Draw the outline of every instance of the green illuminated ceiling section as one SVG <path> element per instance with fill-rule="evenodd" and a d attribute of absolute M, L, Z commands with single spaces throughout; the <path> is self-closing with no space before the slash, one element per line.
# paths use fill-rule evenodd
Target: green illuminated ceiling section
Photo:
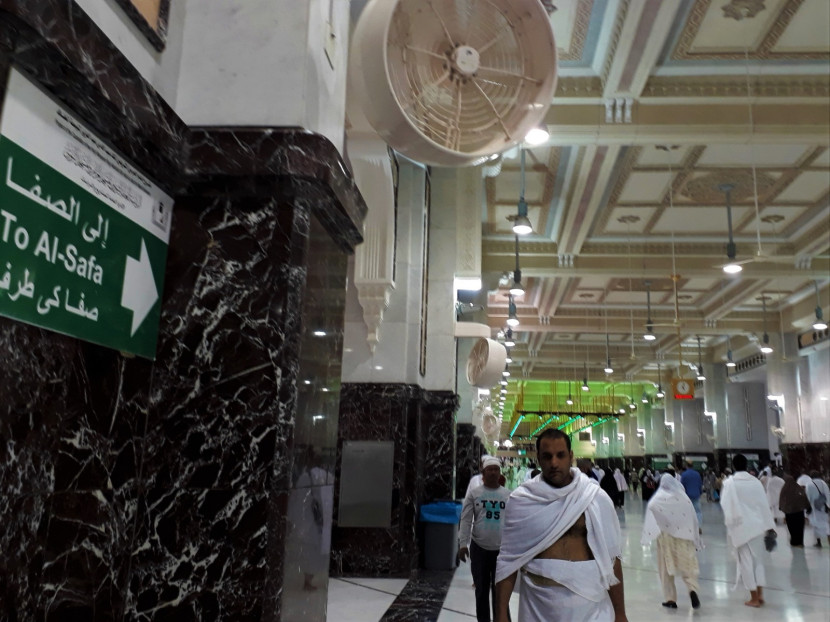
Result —
<path fill-rule="evenodd" d="M 601 419 L 600 424 L 614 419 L 611 415 L 635 415 L 644 408 L 664 403 L 655 397 L 656 389 L 651 382 L 588 382 L 590 392 L 581 391 L 581 382 L 557 382 L 511 379 L 507 387 L 508 391 L 503 411 L 503 420 L 509 423 L 510 437 L 525 437 L 537 434 L 546 427 L 554 425 L 570 434 L 599 424 L 596 417 L 589 417 L 580 421 L 582 413 L 596 413 L 607 419 Z M 569 394 L 575 404 L 571 405 L 566 404 Z M 644 391 L 649 404 L 641 402 Z M 631 403 L 635 405 L 634 409 L 629 408 Z M 618 412 L 623 408 L 625 413 Z"/>

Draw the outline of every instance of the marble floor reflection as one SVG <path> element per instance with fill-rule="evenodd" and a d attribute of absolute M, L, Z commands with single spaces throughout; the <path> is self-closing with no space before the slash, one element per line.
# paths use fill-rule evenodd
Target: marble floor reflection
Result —
<path fill-rule="evenodd" d="M 721 510 L 718 504 L 703 503 L 705 549 L 700 555 L 701 609 L 691 610 L 689 599 L 681 580 L 677 582 L 679 609 L 670 611 L 659 606 L 662 598 L 653 550 L 640 544 L 643 515 L 643 502 L 629 493 L 625 510 L 619 512 L 624 541 L 624 570 L 627 613 L 630 622 L 661 619 L 700 617 L 718 621 L 789 622 L 830 622 L 830 547 L 795 549 L 789 547 L 786 527 L 778 526 L 778 545 L 766 566 L 768 586 L 765 590 L 766 605 L 760 609 L 751 609 L 742 605 L 749 595 L 741 588 L 733 591 L 737 565 L 727 549 Z M 400 620 L 435 622 L 436 617 L 420 615 L 416 607 L 403 617 L 401 611 L 390 612 L 389 607 L 406 584 L 406 580 L 362 579 L 332 579 L 329 586 L 327 622 L 372 622 Z M 448 588 L 437 622 L 469 622 L 476 618 L 469 564 L 463 564 L 456 571 Z M 518 597 L 515 593 L 511 602 L 512 619 L 517 621 Z M 805 542 L 815 543 L 810 527 L 805 530 Z"/>

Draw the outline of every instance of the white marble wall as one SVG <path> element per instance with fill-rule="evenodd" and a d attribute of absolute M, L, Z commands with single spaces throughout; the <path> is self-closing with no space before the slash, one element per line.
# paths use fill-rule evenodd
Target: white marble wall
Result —
<path fill-rule="evenodd" d="M 422 384 L 419 371 L 421 322 L 420 309 L 424 258 L 425 212 L 425 169 L 402 159 L 399 170 L 398 185 L 397 231 L 395 261 L 395 289 L 391 292 L 389 304 L 380 327 L 380 340 L 372 354 L 366 341 L 367 329 L 355 287 L 351 275 L 347 295 L 342 378 L 344 382 Z M 353 264 L 349 273 L 353 276 Z"/>
<path fill-rule="evenodd" d="M 349 0 L 175 0 L 171 2 L 166 49 L 161 53 L 157 52 L 113 0 L 78 0 L 79 5 L 116 45 L 139 72 L 161 95 L 188 125 L 214 126 L 218 125 L 300 127 L 326 136 L 342 154 L 349 33 Z M 331 64 L 326 54 L 326 42 L 331 41 Z"/>
<path fill-rule="evenodd" d="M 830 442 L 830 349 L 825 349 L 806 356 L 807 368 L 802 376 L 806 375 L 807 385 L 802 393 L 802 415 L 807 424 L 808 432 L 806 442 Z"/>
<path fill-rule="evenodd" d="M 188 0 L 176 110 L 189 125 L 213 125 L 297 126 L 325 135 L 342 152 L 349 22 L 348 0 L 303 0 Z M 329 22 L 334 30 L 334 68 L 329 64 L 325 51 Z"/>
<path fill-rule="evenodd" d="M 181 58 L 186 8 L 186 2 L 178 0 L 171 2 L 165 50 L 161 53 L 155 50 L 146 38 L 114 0 L 75 0 L 77 4 L 116 46 L 148 83 L 174 108 L 175 104 Z"/>

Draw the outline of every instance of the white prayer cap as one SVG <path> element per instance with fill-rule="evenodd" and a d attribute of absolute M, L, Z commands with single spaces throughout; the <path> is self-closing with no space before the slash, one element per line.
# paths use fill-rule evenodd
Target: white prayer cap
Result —
<path fill-rule="evenodd" d="M 490 466 L 497 466 L 500 470 L 501 465 L 499 459 L 494 456 L 486 456 L 482 462 L 482 470 Z"/>

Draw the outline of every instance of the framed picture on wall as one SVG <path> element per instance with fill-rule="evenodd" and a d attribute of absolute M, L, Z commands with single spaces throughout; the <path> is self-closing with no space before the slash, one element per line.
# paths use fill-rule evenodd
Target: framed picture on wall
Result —
<path fill-rule="evenodd" d="M 157 51 L 162 52 L 165 47 L 169 10 L 171 0 L 115 0 L 118 4 L 139 28 Z"/>

